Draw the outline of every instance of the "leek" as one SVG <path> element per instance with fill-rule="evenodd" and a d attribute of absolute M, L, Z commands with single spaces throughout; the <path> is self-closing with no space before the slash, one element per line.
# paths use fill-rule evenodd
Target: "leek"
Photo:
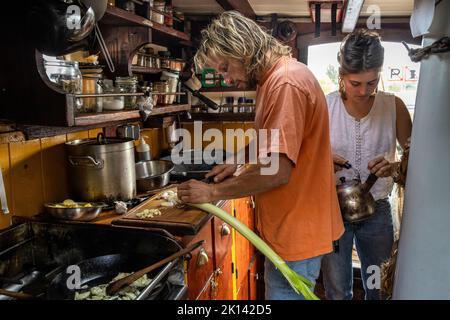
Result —
<path fill-rule="evenodd" d="M 297 294 L 301 294 L 308 300 L 320 300 L 310 289 L 313 285 L 309 280 L 293 271 L 281 257 L 274 251 L 257 235 L 245 225 L 225 211 L 211 204 L 187 204 L 200 209 L 216 216 L 233 227 L 237 231 L 253 244 L 257 249 L 269 259 L 288 281 Z"/>

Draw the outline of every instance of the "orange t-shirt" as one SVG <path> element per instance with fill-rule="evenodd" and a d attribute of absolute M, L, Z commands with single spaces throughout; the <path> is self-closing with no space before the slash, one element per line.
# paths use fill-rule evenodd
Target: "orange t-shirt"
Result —
<path fill-rule="evenodd" d="M 332 252 L 332 241 L 339 239 L 344 230 L 336 192 L 329 133 L 328 111 L 325 97 L 319 83 L 307 67 L 293 58 L 282 57 L 276 63 L 264 76 L 257 86 L 255 129 L 279 129 L 278 152 L 286 155 L 294 164 L 288 184 L 269 191 L 256 195 L 258 230 L 265 241 L 284 259 L 288 261 L 301 260 Z M 273 145 L 268 142 L 268 152 L 277 152 Z"/>

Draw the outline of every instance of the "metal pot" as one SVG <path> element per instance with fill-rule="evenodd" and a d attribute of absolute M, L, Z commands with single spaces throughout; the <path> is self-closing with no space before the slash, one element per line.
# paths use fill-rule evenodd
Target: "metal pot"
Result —
<path fill-rule="evenodd" d="M 108 138 L 108 139 L 103 138 L 103 134 L 99 134 L 98 139 L 85 139 L 72 141 L 65 144 L 68 152 L 69 168 L 69 181 L 74 195 L 79 199 L 86 201 L 105 201 L 110 202 L 116 200 L 128 200 L 136 197 L 136 179 L 135 170 L 134 147 L 133 139 Z"/>
<path fill-rule="evenodd" d="M 145 192 L 147 191 L 161 188 L 167 185 L 170 181 L 170 173 L 174 168 L 174 164 L 169 161 L 155 160 L 149 161 L 141 161 L 136 163 L 136 169 L 137 187 L 140 192 Z"/>

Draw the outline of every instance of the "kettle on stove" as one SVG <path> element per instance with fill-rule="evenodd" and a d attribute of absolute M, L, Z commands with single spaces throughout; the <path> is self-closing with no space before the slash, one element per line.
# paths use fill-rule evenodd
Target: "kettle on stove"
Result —
<path fill-rule="evenodd" d="M 340 184 L 337 185 L 337 193 L 342 216 L 343 216 L 344 221 L 351 222 L 358 222 L 369 218 L 375 211 L 375 201 L 372 195 L 369 191 L 378 179 L 376 175 L 371 173 L 363 184 L 357 171 L 355 177 L 351 180 L 346 180 L 344 176 L 340 178 Z M 351 168 L 351 165 L 347 163 L 346 168 Z"/>

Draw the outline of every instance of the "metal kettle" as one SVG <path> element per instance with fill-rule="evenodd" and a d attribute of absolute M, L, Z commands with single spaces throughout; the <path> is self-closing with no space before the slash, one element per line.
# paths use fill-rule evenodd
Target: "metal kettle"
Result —
<path fill-rule="evenodd" d="M 368 218 L 375 212 L 375 201 L 372 195 L 369 191 L 378 179 L 378 177 L 371 173 L 365 182 L 361 184 L 360 176 L 358 172 L 355 178 L 347 182 L 344 176 L 340 178 L 340 184 L 337 185 L 337 193 L 342 216 L 343 216 L 344 221 L 351 222 L 358 222 Z"/>

